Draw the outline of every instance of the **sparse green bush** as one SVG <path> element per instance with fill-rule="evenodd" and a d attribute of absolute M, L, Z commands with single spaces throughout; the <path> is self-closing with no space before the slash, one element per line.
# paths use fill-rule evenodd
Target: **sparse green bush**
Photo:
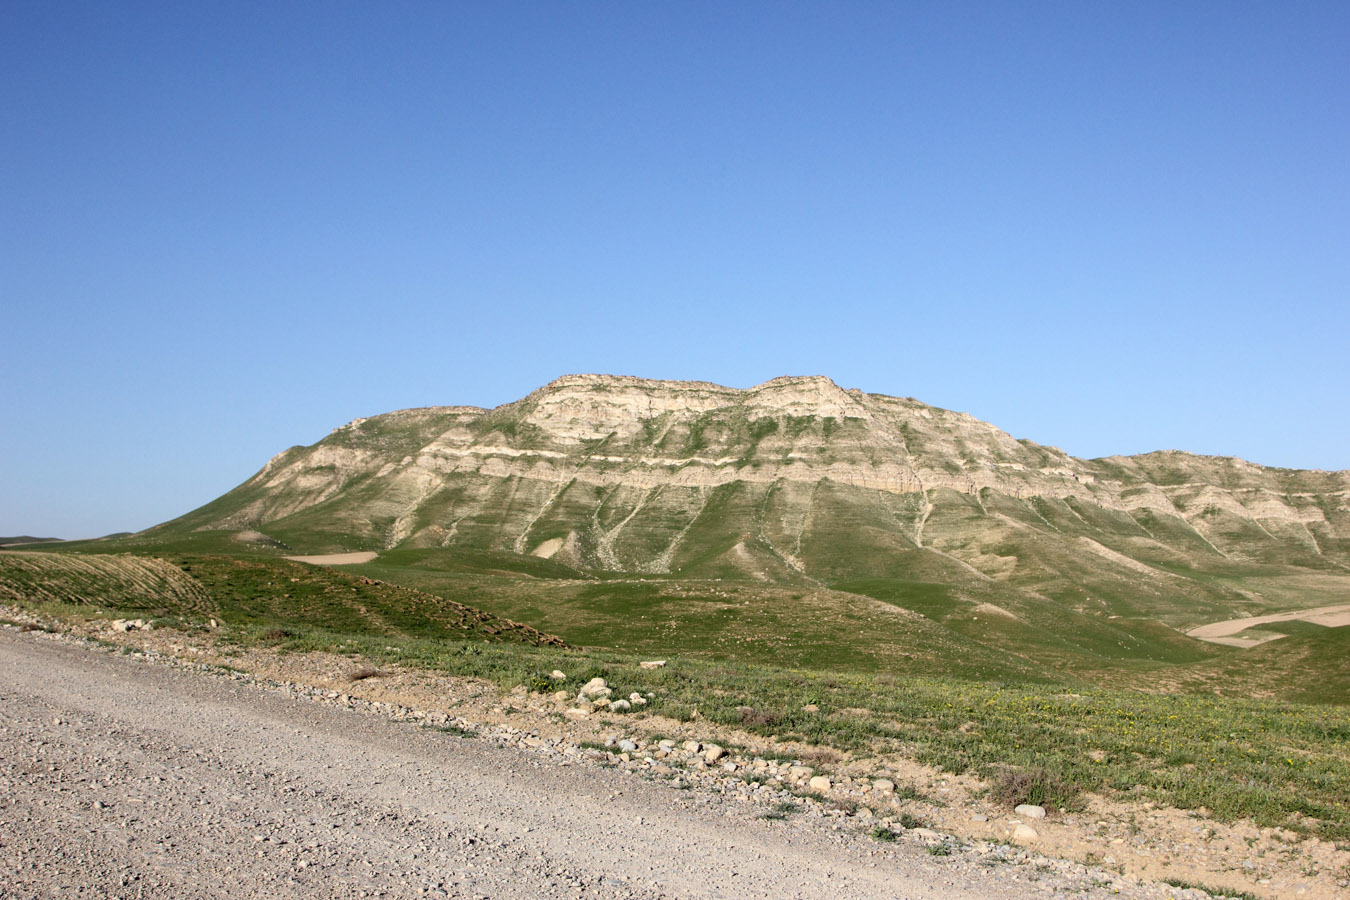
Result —
<path fill-rule="evenodd" d="M 478 736 L 475 731 L 453 724 L 436 727 L 438 731 L 458 737 L 467 738 L 473 738 Z"/>
<path fill-rule="evenodd" d="M 531 692 L 538 693 L 550 693 L 554 691 L 557 685 L 548 674 L 536 672 L 529 677 L 526 682 L 526 686 Z"/>
<path fill-rule="evenodd" d="M 904 830 L 911 830 L 917 828 L 924 827 L 924 822 L 908 812 L 903 812 L 899 817 L 898 823 Z"/>

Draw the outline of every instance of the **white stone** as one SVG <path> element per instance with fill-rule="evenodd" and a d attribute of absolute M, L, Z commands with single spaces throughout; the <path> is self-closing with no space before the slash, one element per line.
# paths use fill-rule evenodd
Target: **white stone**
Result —
<path fill-rule="evenodd" d="M 831 781 L 827 776 L 819 775 L 810 778 L 808 783 L 809 787 L 812 791 L 827 792 L 831 789 Z"/>
<path fill-rule="evenodd" d="M 1046 810 L 1039 805 L 1023 804 L 1017 806 L 1014 811 L 1016 814 L 1035 819 L 1042 819 L 1046 817 Z"/>
<path fill-rule="evenodd" d="M 596 678 L 589 682 L 580 689 L 579 696 L 592 698 L 601 697 L 607 697 L 611 695 L 612 691 L 605 683 L 603 679 Z"/>
<path fill-rule="evenodd" d="M 715 762 L 725 755 L 725 750 L 717 744 L 710 744 L 704 746 L 703 753 L 705 761 L 711 764 Z"/>
<path fill-rule="evenodd" d="M 643 661 L 639 664 L 642 669 L 654 669 L 666 666 L 666 660 L 655 660 L 651 661 Z"/>

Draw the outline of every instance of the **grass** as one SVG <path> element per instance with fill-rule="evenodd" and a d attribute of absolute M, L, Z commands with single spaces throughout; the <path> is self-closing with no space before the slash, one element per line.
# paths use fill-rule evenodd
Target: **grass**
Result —
<path fill-rule="evenodd" d="M 396 551 L 353 570 L 371 578 L 409 586 L 536 627 L 582 646 L 617 648 L 658 658 L 674 653 L 759 663 L 788 662 L 812 668 L 855 668 L 874 671 L 931 672 L 985 678 L 1044 680 L 1042 671 L 1021 658 L 960 639 L 937 624 L 921 618 L 902 618 L 853 595 L 829 590 L 658 576 L 563 577 L 563 568 L 555 563 L 510 573 L 489 554 L 440 551 Z"/>
<path fill-rule="evenodd" d="M 464 638 L 492 641 L 557 642 L 535 629 L 425 592 L 350 573 L 276 558 L 177 554 L 161 558 L 128 556 L 0 553 L 0 598 L 104 607 L 126 615 L 201 618 L 212 617 L 234 626 L 252 629 L 264 641 L 286 644 L 306 626 L 337 632 L 386 634 L 391 637 Z"/>
<path fill-rule="evenodd" d="M 443 733 L 463 738 L 475 738 L 478 736 L 476 731 L 452 724 L 446 724 L 448 725 L 436 726 L 435 729 Z"/>
<path fill-rule="evenodd" d="M 783 820 L 800 810 L 800 805 L 792 801 L 779 801 L 768 810 L 760 817 L 767 820 Z"/>
<path fill-rule="evenodd" d="M 896 785 L 893 797 L 898 800 L 918 800 L 925 799 L 915 785 L 911 784 Z"/>

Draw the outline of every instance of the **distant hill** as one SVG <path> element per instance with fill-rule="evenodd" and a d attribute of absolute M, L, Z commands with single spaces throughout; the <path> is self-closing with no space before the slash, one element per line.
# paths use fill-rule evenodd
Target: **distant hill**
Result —
<path fill-rule="evenodd" d="M 783 644 L 756 644 L 775 629 L 799 636 L 794 654 L 816 652 L 810 622 L 833 622 L 841 653 L 891 666 L 921 643 L 974 659 L 988 651 L 1021 667 L 1090 669 L 1193 661 L 1223 651 L 1177 632 L 1198 623 L 1343 602 L 1350 596 L 1350 472 L 1289 470 L 1174 451 L 1086 460 L 1007 434 L 989 423 L 909 399 L 842 389 L 826 377 L 786 377 L 744 391 L 708 384 L 580 374 L 561 378 L 520 400 L 491 410 L 457 406 L 405 410 L 350 422 L 314 445 L 282 451 L 246 482 L 208 505 L 121 542 L 130 549 L 194 551 L 213 546 L 258 554 L 380 550 L 382 559 L 361 570 L 437 592 L 457 590 L 469 570 L 530 581 L 531 593 L 474 581 L 474 604 L 580 642 L 666 647 L 686 643 L 731 656 L 783 654 Z M 707 603 L 717 582 L 743 585 L 740 602 Z M 537 601 L 547 583 L 551 601 Z"/>
<path fill-rule="evenodd" d="M 37 543 L 57 542 L 63 540 L 59 538 L 46 538 L 23 535 L 22 536 L 6 537 L 0 537 L 0 547 Z"/>

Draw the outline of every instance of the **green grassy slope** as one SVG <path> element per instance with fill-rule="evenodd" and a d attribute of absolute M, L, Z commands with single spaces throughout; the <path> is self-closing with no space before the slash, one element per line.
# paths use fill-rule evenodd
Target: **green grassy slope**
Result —
<path fill-rule="evenodd" d="M 558 563 L 506 554 L 449 550 L 395 550 L 353 570 L 374 578 L 396 580 L 520 621 L 526 621 L 578 645 L 619 649 L 655 657 L 679 655 L 765 664 L 844 668 L 853 670 L 956 674 L 983 679 L 1044 680 L 1050 676 L 1029 660 L 978 644 L 924 619 L 864 597 L 821 588 L 665 577 L 625 578 L 584 578 Z"/>
<path fill-rule="evenodd" d="M 557 638 L 527 626 L 428 593 L 337 570 L 279 559 L 175 554 L 166 558 L 125 555 L 59 554 L 0 551 L 0 602 L 97 608 L 121 615 L 200 623 L 209 618 L 241 628 L 316 629 L 345 634 L 373 634 L 402 638 L 560 643 Z"/>

